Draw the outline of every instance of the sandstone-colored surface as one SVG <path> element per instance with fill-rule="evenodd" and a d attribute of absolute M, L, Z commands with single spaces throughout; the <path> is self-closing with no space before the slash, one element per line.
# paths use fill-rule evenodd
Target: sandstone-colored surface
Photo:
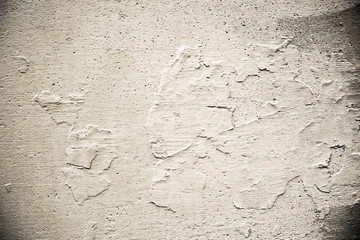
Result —
<path fill-rule="evenodd" d="M 264 1 L 256 0 L 224 1 L 103 0 L 57 1 L 9 0 L 0 2 L 0 36 L 1 40 L 0 87 L 1 114 L 0 119 L 0 239 L 285 239 L 359 239 L 360 173 L 360 89 L 359 85 L 360 49 L 360 6 L 357 0 L 311 1 Z"/>

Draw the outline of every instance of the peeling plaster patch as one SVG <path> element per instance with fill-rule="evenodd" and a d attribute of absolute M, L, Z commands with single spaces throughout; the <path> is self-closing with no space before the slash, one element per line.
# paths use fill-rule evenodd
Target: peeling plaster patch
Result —
<path fill-rule="evenodd" d="M 66 163 L 72 167 L 64 167 L 63 171 L 67 179 L 67 184 L 72 192 L 76 201 L 80 204 L 92 197 L 95 197 L 107 189 L 111 183 L 105 171 L 110 168 L 112 161 L 118 157 L 118 154 L 116 150 L 117 144 L 114 142 L 116 141 L 111 130 L 104 129 L 88 124 L 86 128 L 71 132 L 69 139 L 71 146 L 66 149 Z"/>
<path fill-rule="evenodd" d="M 328 198 L 334 182 L 331 177 L 336 172 L 340 172 L 344 162 L 334 161 L 331 165 L 331 159 L 334 155 L 331 146 L 338 144 L 352 145 L 351 141 L 352 130 L 348 128 L 347 121 L 341 117 L 346 116 L 348 110 L 339 101 L 346 94 L 342 91 L 344 74 L 350 74 L 354 71 L 352 64 L 343 60 L 337 55 L 331 55 L 330 59 L 326 55 L 316 51 L 305 54 L 300 54 L 295 47 L 290 45 L 277 53 L 272 53 L 272 57 L 266 52 L 253 47 L 253 55 L 262 55 L 261 59 L 265 59 L 267 54 L 272 61 L 268 64 L 261 64 L 271 71 L 264 77 L 260 71 L 256 73 L 259 77 L 247 85 L 248 80 L 240 82 L 242 89 L 233 84 L 230 88 L 235 90 L 230 95 L 237 100 L 234 116 L 235 128 L 229 132 L 225 132 L 217 138 L 217 147 L 232 157 L 234 166 L 229 170 L 227 183 L 230 188 L 236 190 L 234 194 L 234 205 L 239 208 L 254 208 L 263 209 L 271 207 L 276 196 L 284 191 L 284 184 L 294 176 L 301 175 L 308 192 L 313 198 L 320 213 L 319 218 L 324 218 L 329 211 Z M 271 93 L 275 95 L 277 112 L 261 114 L 262 102 L 268 101 L 260 93 Z M 318 141 L 310 142 L 311 136 L 319 136 Z M 315 61 L 319 63 L 316 69 L 310 65 Z M 318 171 L 313 165 L 317 161 Z M 328 126 L 337 126 L 331 130 Z M 325 110 L 328 105 L 334 106 Z M 303 71 L 308 68 L 308 72 Z M 245 105 L 241 103 L 247 101 Z"/>
<path fill-rule="evenodd" d="M 332 189 L 337 180 L 334 176 L 341 175 L 346 163 L 337 156 L 339 150 L 333 146 L 351 146 L 352 129 L 348 129 L 347 120 L 342 118 L 349 111 L 342 99 L 346 96 L 344 91 L 343 74 L 350 74 L 354 72 L 352 64 L 343 60 L 341 55 L 334 54 L 329 56 L 318 51 L 300 52 L 298 48 L 291 44 L 292 39 L 285 39 L 279 44 L 247 45 L 248 55 L 238 67 L 225 62 L 216 62 L 202 59 L 200 48 L 180 48 L 175 58 L 164 73 L 152 107 L 149 112 L 148 125 L 152 153 L 158 161 L 154 169 L 154 177 L 151 190 L 151 202 L 159 207 L 172 209 L 172 211 L 184 210 L 186 199 L 191 198 L 198 206 L 202 201 L 202 194 L 206 194 L 207 176 L 217 169 L 197 171 L 197 162 L 205 163 L 211 156 L 206 149 L 200 155 L 195 151 L 209 145 L 230 159 L 230 167 L 224 172 L 225 180 L 224 185 L 228 188 L 235 207 L 239 209 L 249 209 L 266 210 L 271 209 L 278 198 L 284 194 L 290 181 L 297 177 L 301 178 L 306 192 L 315 204 L 319 219 L 324 219 L 330 210 L 329 200 Z M 328 126 L 336 126 L 330 130 Z M 183 188 L 187 183 L 190 187 Z"/>
<path fill-rule="evenodd" d="M 85 97 L 81 94 L 71 94 L 67 96 L 69 97 L 64 98 L 57 95 L 47 90 L 43 90 L 40 94 L 35 95 L 35 102 L 36 102 L 47 111 L 57 124 L 66 123 L 71 124 L 71 125 L 75 123 L 77 115 L 77 112 L 81 109 L 80 105 L 84 103 Z"/>
<path fill-rule="evenodd" d="M 74 130 L 70 133 L 69 138 L 70 145 L 65 151 L 67 167 L 63 169 L 66 179 L 66 184 L 72 192 L 75 199 L 81 205 L 84 201 L 96 196 L 107 190 L 111 182 L 105 172 L 111 165 L 112 161 L 118 157 L 116 140 L 111 130 L 103 129 L 93 125 L 87 125 L 85 129 Z M 57 124 L 67 123 L 71 125 L 72 129 L 76 129 L 76 122 L 77 114 L 85 100 L 84 94 L 69 94 L 67 98 L 61 97 L 45 89 L 42 93 L 35 96 L 35 101 L 48 112 Z"/>

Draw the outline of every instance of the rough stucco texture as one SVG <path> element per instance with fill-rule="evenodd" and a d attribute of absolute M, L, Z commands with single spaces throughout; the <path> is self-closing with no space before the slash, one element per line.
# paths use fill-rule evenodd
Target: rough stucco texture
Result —
<path fill-rule="evenodd" d="M 0 2 L 0 102 L 0 239 L 298 239 L 360 239 L 360 141 L 359 137 L 360 121 L 360 56 L 360 2 L 347 0 L 264 1 L 260 0 L 223 1 L 103 0 L 58 1 L 6 0 Z"/>

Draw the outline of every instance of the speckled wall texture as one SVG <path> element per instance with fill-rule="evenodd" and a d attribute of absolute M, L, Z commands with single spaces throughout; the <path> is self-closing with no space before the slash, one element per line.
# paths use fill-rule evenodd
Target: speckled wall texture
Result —
<path fill-rule="evenodd" d="M 248 239 L 321 240 L 360 239 L 360 18 L 360 2 L 356 0 L 308 0 L 296 1 L 274 0 L 188 0 L 184 1 L 142 0 L 1 0 L 0 5 L 0 102 L 0 239 L 12 240 L 65 239 Z"/>

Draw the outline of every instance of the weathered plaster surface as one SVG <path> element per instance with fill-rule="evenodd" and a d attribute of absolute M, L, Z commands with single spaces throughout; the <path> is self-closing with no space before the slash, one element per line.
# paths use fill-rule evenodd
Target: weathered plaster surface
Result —
<path fill-rule="evenodd" d="M 228 1 L 132 1 L 112 0 L 96 1 L 53 1 L 9 0 L 0 3 L 0 31 L 2 60 L 0 66 L 1 113 L 0 118 L 0 238 L 6 239 L 359 239 L 359 183 L 360 153 L 358 133 L 360 128 L 359 103 L 359 6 L 357 1 L 304 1 L 300 2 Z"/>

